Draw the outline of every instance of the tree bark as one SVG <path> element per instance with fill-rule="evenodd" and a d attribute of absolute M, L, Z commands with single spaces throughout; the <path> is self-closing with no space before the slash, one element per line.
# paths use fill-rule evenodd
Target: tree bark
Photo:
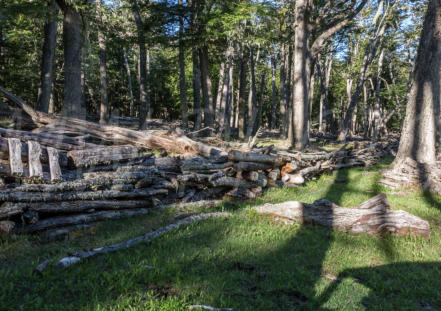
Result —
<path fill-rule="evenodd" d="M 184 19 L 181 13 L 179 17 L 179 37 L 180 35 L 179 44 L 179 59 L 180 81 L 180 94 L 181 108 L 183 127 L 188 129 L 188 113 L 187 96 L 187 92 L 185 74 L 185 51 L 183 39 L 184 35 Z M 183 0 L 178 0 L 178 3 L 181 7 L 183 4 Z"/>
<path fill-rule="evenodd" d="M 208 65 L 209 67 L 208 46 L 204 46 L 199 49 L 200 66 L 201 78 L 202 91 L 203 95 L 204 109 L 204 125 L 207 127 L 213 127 L 214 121 L 214 117 L 212 99 L 212 90 L 211 79 L 209 74 L 209 70 Z"/>
<path fill-rule="evenodd" d="M 62 111 L 63 116 L 78 118 L 83 117 L 81 98 L 82 98 L 81 71 L 82 66 L 81 57 L 81 48 L 82 44 L 81 33 L 81 17 L 79 11 L 72 6 L 65 2 L 65 0 L 57 0 L 58 5 L 62 10 L 64 15 L 63 24 L 64 63 L 64 101 Z"/>
<path fill-rule="evenodd" d="M 287 73 L 286 46 L 284 43 L 282 43 L 280 55 L 281 60 L 280 71 L 280 87 L 279 85 L 280 93 L 280 103 L 279 107 L 280 115 L 280 126 L 279 124 L 281 138 L 286 138 L 286 124 L 287 98 L 287 87 L 288 87 L 286 79 Z"/>
<path fill-rule="evenodd" d="M 246 97 L 247 71 L 247 63 L 248 57 L 244 52 L 241 44 L 239 52 L 239 74 L 238 99 L 239 113 L 238 124 L 239 138 L 244 140 L 246 132 L 245 126 L 246 112 L 246 102 L 245 95 Z"/>
<path fill-rule="evenodd" d="M 108 94 L 107 71 L 107 55 L 106 47 L 105 36 L 100 26 L 98 28 L 99 56 L 100 64 L 99 66 L 100 82 L 100 89 L 101 101 L 99 113 L 100 117 L 99 122 L 101 124 L 107 124 L 109 120 L 109 109 Z M 101 10 L 102 10 L 102 6 L 101 1 L 103 0 L 98 0 L 97 2 L 101 23 L 104 23 Z"/>
<path fill-rule="evenodd" d="M 42 60 L 41 71 L 41 83 L 38 94 L 37 105 L 37 110 L 48 113 L 52 91 L 54 76 L 53 68 L 55 55 L 57 34 L 58 24 L 56 17 L 58 14 L 58 7 L 54 0 L 52 0 L 50 4 L 53 8 L 54 20 L 51 21 L 45 24 L 44 31 L 44 39 Z"/>
<path fill-rule="evenodd" d="M 199 68 L 199 57 L 198 52 L 196 48 L 193 48 L 192 54 L 193 66 L 193 91 L 194 109 L 195 119 L 194 123 L 194 127 L 195 131 L 200 129 L 202 125 L 201 102 L 200 100 L 201 96 L 201 90 L 200 86 L 201 76 Z"/>
<path fill-rule="evenodd" d="M 255 67 L 254 48 L 252 45 L 250 48 L 250 87 L 248 99 L 248 118 L 246 136 L 248 137 L 252 136 L 254 127 L 256 120 L 257 109 L 256 104 L 256 90 L 255 71 Z"/>
<path fill-rule="evenodd" d="M 376 81 L 375 95 L 374 110 L 374 125 L 373 123 L 374 129 L 374 140 L 378 140 L 380 135 L 381 114 L 380 113 L 380 97 L 381 81 L 382 65 L 383 67 L 384 56 L 385 54 L 384 49 L 382 46 L 380 53 L 378 61 L 378 65 Z"/>
<path fill-rule="evenodd" d="M 124 66 L 126 71 L 128 82 L 129 91 L 130 101 L 130 117 L 132 117 L 132 119 L 135 115 L 135 109 L 133 93 L 133 87 L 132 82 L 131 73 L 128 61 L 127 52 L 126 48 L 123 48 Z"/>
<path fill-rule="evenodd" d="M 277 97 L 276 79 L 277 63 L 276 57 L 274 54 L 271 59 L 272 69 L 272 103 L 271 107 L 270 124 L 270 128 L 275 130 L 276 126 L 276 106 Z"/>
<path fill-rule="evenodd" d="M 424 22 L 417 54 L 414 71 L 412 77 L 412 85 L 408 99 L 406 110 L 406 115 L 402 132 L 398 153 L 396 158 L 394 164 L 408 157 L 420 163 L 431 164 L 435 164 L 436 160 L 436 151 L 435 147 L 436 127 L 434 118 L 435 114 L 435 107 L 440 104 L 440 80 L 441 54 L 441 0 L 430 0 Z"/>

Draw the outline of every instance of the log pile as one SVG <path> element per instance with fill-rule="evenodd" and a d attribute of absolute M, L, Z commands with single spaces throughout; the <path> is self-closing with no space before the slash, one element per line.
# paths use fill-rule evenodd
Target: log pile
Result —
<path fill-rule="evenodd" d="M 23 110 L 36 126 L 32 132 L 6 129 L 0 129 L 0 229 L 0 235 L 12 232 L 27 233 L 42 233 L 52 236 L 98 221 L 148 213 L 169 204 L 182 204 L 223 198 L 234 199 L 252 199 L 261 194 L 267 188 L 299 185 L 322 174 L 346 167 L 373 165 L 383 156 L 389 154 L 396 147 L 382 143 L 362 145 L 333 152 L 293 153 L 277 151 L 271 147 L 259 148 L 246 152 L 238 150 L 225 151 L 189 138 L 181 129 L 175 128 L 161 134 L 131 130 L 121 127 L 101 125 L 87 121 L 46 114 L 34 110 L 20 99 L 0 87 L 0 91 Z M 156 157 L 146 150 L 162 150 L 161 157 Z M 203 134 L 195 133 L 192 138 Z"/>

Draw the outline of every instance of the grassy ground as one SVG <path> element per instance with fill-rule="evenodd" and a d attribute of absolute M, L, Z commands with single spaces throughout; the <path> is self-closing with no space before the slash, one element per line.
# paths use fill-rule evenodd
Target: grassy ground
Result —
<path fill-rule="evenodd" d="M 117 242 L 172 222 L 176 210 L 127 220 L 108 222 L 79 233 L 68 241 L 41 244 L 36 237 L 15 237 L 0 243 L 0 310 L 187 310 L 190 304 L 202 304 L 220 307 L 232 307 L 236 310 L 441 310 L 441 198 L 418 192 L 402 191 L 394 193 L 378 186 L 378 170 L 388 164 L 386 159 L 383 164 L 369 169 L 361 168 L 339 171 L 295 189 L 277 189 L 269 191 L 261 198 L 251 203 L 244 203 L 233 207 L 219 207 L 213 210 L 229 209 L 233 214 L 231 218 L 206 221 L 169 234 L 155 241 L 107 255 L 97 257 L 64 270 L 52 267 L 41 276 L 33 275 L 32 270 L 42 259 L 63 257 L 70 251 Z M 354 206 L 382 191 L 387 191 L 392 208 L 403 209 L 430 221 L 432 230 L 430 239 L 385 237 L 347 234 L 320 227 L 296 224 L 286 226 L 250 212 L 249 206 L 265 202 L 277 202 L 291 200 L 310 202 L 320 198 L 326 198 L 344 206 Z M 189 209 L 188 213 L 202 211 Z"/>

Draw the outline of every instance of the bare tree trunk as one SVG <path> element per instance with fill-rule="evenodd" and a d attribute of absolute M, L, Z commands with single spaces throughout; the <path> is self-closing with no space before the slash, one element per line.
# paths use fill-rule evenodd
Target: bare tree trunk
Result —
<path fill-rule="evenodd" d="M 231 122 L 230 124 L 233 105 L 233 91 L 234 81 L 233 77 L 234 69 L 234 64 L 233 55 L 230 56 L 230 61 L 228 73 L 228 87 L 227 96 L 225 124 L 224 139 L 228 140 L 230 136 L 231 132 Z"/>
<path fill-rule="evenodd" d="M 57 0 L 57 3 L 62 10 L 64 15 L 63 24 L 64 63 L 64 101 L 62 110 L 62 114 L 68 117 L 81 118 L 82 114 L 81 99 L 82 95 L 81 78 L 81 48 L 82 44 L 81 35 L 81 17 L 79 12 L 73 6 L 69 5 L 63 0 Z"/>
<path fill-rule="evenodd" d="M 306 116 L 309 116 L 308 79 L 310 76 L 310 58 L 308 55 L 308 35 L 307 14 L 308 0 L 299 0 L 296 3 L 295 20 L 296 24 L 295 33 L 294 63 L 295 62 L 293 88 L 293 118 L 291 126 L 293 129 L 293 134 L 291 140 L 291 145 L 295 148 L 300 150 L 309 144 L 308 121 Z"/>
<path fill-rule="evenodd" d="M 370 122 L 369 113 L 368 99 L 367 92 L 366 83 L 364 83 L 363 86 L 363 95 L 364 113 L 364 138 L 368 138 L 369 130 L 369 120 Z"/>
<path fill-rule="evenodd" d="M 286 90 L 287 94 L 287 110 L 285 116 L 285 137 L 287 137 L 289 142 L 291 142 L 293 138 L 293 128 L 292 124 L 293 112 L 292 113 L 293 107 L 293 86 L 294 76 L 293 78 L 295 64 L 293 60 L 293 47 L 289 45 L 288 58 L 288 62 L 287 66 L 288 70 L 287 81 L 287 86 Z"/>
<path fill-rule="evenodd" d="M 99 67 L 100 79 L 100 92 L 101 96 L 100 115 L 99 124 L 107 124 L 109 120 L 109 110 L 108 95 L 107 72 L 106 49 L 105 37 L 99 26 L 98 28 L 98 34 L 99 48 L 100 50 L 99 55 L 100 63 Z M 101 1 L 103 0 L 98 0 L 97 3 L 101 21 L 102 24 L 104 22 L 102 18 L 101 7 Z"/>
<path fill-rule="evenodd" d="M 248 99 L 248 116 L 247 129 L 246 136 L 248 137 L 252 135 L 257 116 L 256 113 L 257 113 L 256 108 L 256 93 L 255 70 L 254 48 L 252 45 L 250 48 L 250 89 Z"/>
<path fill-rule="evenodd" d="M 185 51 L 183 42 L 184 32 L 184 19 L 181 13 L 179 17 L 179 37 L 180 35 L 179 44 L 179 58 L 180 80 L 180 93 L 181 109 L 183 126 L 188 129 L 188 115 L 187 96 L 187 92 L 185 76 Z M 183 0 L 178 0 L 178 3 L 181 7 L 183 4 Z"/>
<path fill-rule="evenodd" d="M 226 72 L 226 74 L 221 74 L 223 79 L 222 84 L 222 91 L 220 94 L 221 99 L 219 107 L 217 107 L 218 114 L 216 119 L 218 120 L 219 124 L 219 130 L 221 134 L 225 129 L 226 121 L 227 121 L 226 116 L 226 110 L 228 99 L 228 90 L 230 81 L 229 80 L 229 71 L 232 64 L 231 63 L 231 52 L 232 52 L 230 48 L 228 48 L 226 55 L 226 66 L 224 66 L 224 73 Z"/>
<path fill-rule="evenodd" d="M 287 100 L 287 84 L 286 77 L 287 73 L 286 70 L 287 66 L 286 53 L 286 47 L 284 43 L 282 43 L 280 55 L 281 60 L 280 71 L 280 87 L 279 85 L 280 93 L 280 103 L 279 107 L 280 115 L 280 126 L 279 124 L 281 138 L 286 138 L 286 122 Z"/>
<path fill-rule="evenodd" d="M 221 115 L 221 108 L 223 97 L 224 82 L 225 78 L 225 72 L 226 70 L 225 65 L 225 61 L 222 61 L 220 65 L 219 77 L 218 88 L 216 98 L 215 110 L 216 120 L 218 120 Z"/>
<path fill-rule="evenodd" d="M 435 115 L 434 111 L 436 106 L 440 104 L 440 73 L 439 68 L 441 68 L 441 0 L 430 0 L 424 22 L 412 79 L 412 85 L 408 99 L 405 118 L 399 148 L 394 164 L 408 157 L 421 163 L 430 164 L 435 164 L 436 160 L 435 144 L 436 128 L 434 117 Z"/>
<path fill-rule="evenodd" d="M 132 7 L 132 11 L 135 21 L 137 29 L 138 42 L 139 52 L 139 88 L 140 92 L 139 96 L 140 104 L 140 112 L 139 117 L 140 125 L 140 129 L 145 130 L 150 106 L 149 108 L 147 85 L 147 65 L 146 54 L 147 54 L 145 42 L 145 38 L 142 19 L 139 12 L 139 8 L 135 0 L 131 0 Z"/>
<path fill-rule="evenodd" d="M 201 74 L 201 81 L 203 97 L 204 107 L 204 125 L 207 127 L 212 127 L 214 123 L 214 117 L 212 99 L 212 92 L 211 88 L 212 88 L 208 65 L 209 60 L 208 55 L 208 48 L 209 47 L 205 46 L 199 49 L 200 66 Z"/>
<path fill-rule="evenodd" d="M 51 21 L 45 24 L 44 31 L 44 39 L 42 60 L 41 71 L 41 84 L 38 93 L 37 106 L 37 110 L 48 113 L 49 109 L 50 101 L 51 96 L 54 77 L 53 67 L 55 55 L 57 34 L 58 24 L 56 18 L 58 14 L 58 7 L 54 0 L 52 0 L 50 4 L 53 9 L 54 19 Z"/>
<path fill-rule="evenodd" d="M 243 50 L 242 46 L 240 46 L 239 55 L 239 62 L 238 64 L 239 68 L 239 72 L 238 99 L 237 103 L 239 107 L 239 113 L 238 124 L 239 138 L 244 140 L 245 136 L 245 132 L 246 106 L 246 102 L 245 95 L 246 97 L 247 71 L 247 61 L 248 59 Z"/>
<path fill-rule="evenodd" d="M 378 67 L 376 81 L 375 95 L 374 110 L 374 122 L 373 127 L 374 125 L 374 140 L 378 140 L 379 139 L 380 131 L 379 133 L 381 121 L 380 108 L 380 100 L 381 76 L 383 63 L 384 59 L 384 55 L 385 55 L 383 47 L 381 47 L 381 49 L 378 62 Z"/>
<path fill-rule="evenodd" d="M 317 71 L 320 75 L 320 92 L 319 125 L 319 132 L 324 132 L 327 128 L 327 124 L 330 124 L 329 120 L 332 113 L 328 109 L 328 98 L 330 78 L 331 71 L 332 67 L 333 57 L 332 55 L 327 55 L 324 64 L 324 68 L 317 68 Z M 318 66 L 320 66 L 320 62 L 318 59 L 317 62 Z"/>
<path fill-rule="evenodd" d="M 126 48 L 123 48 L 123 50 L 124 64 L 127 75 L 129 91 L 130 101 L 130 117 L 132 117 L 132 119 L 135 115 L 135 110 L 133 92 L 133 88 L 131 74 L 130 68 L 128 62 L 128 60 Z"/>
<path fill-rule="evenodd" d="M 275 130 L 276 126 L 276 109 L 277 103 L 276 105 L 277 97 L 276 78 L 277 64 L 276 55 L 273 55 L 271 59 L 272 67 L 272 103 L 271 107 L 270 124 L 270 128 Z"/>
<path fill-rule="evenodd" d="M 199 69 L 199 59 L 198 52 L 196 48 L 193 48 L 192 54 L 193 66 L 193 90 L 194 110 L 195 118 L 194 125 L 194 129 L 197 130 L 201 128 L 202 124 L 202 117 L 201 113 L 200 92 L 201 94 L 200 83 L 201 77 Z"/>

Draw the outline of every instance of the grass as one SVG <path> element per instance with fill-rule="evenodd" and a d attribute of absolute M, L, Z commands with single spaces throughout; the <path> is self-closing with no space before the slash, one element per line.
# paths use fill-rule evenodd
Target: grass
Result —
<path fill-rule="evenodd" d="M 232 307 L 236 310 L 441 310 L 441 197 L 410 191 L 393 192 L 378 186 L 379 170 L 390 162 L 387 158 L 383 163 L 374 167 L 343 170 L 307 183 L 304 187 L 271 190 L 256 201 L 239 204 L 233 208 L 227 207 L 233 213 L 231 218 L 205 221 L 168 234 L 157 240 L 111 254 L 100 256 L 63 270 L 52 267 L 39 276 L 32 274 L 33 268 L 45 258 L 62 258 L 70 251 L 117 242 L 172 222 L 176 210 L 125 220 L 107 222 L 81 232 L 67 241 L 43 243 L 36 237 L 13 237 L 0 243 L 0 310 L 187 310 L 190 304 L 202 304 L 220 307 Z M 429 221 L 432 229 L 430 239 L 386 236 L 382 237 L 348 234 L 321 227 L 301 224 L 283 225 L 267 217 L 260 216 L 250 211 L 249 206 L 265 202 L 279 202 L 289 200 L 308 202 L 324 197 L 340 205 L 354 206 L 382 191 L 387 192 L 392 208 L 406 210 Z M 187 213 L 200 212 L 204 209 L 186 209 Z"/>

